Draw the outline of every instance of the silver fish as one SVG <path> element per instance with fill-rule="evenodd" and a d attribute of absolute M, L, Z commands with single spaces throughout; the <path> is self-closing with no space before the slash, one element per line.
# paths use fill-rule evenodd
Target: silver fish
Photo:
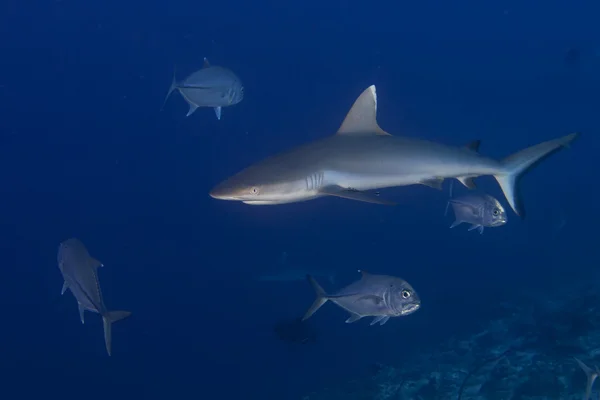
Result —
<path fill-rule="evenodd" d="M 499 161 L 482 156 L 470 148 L 453 147 L 429 141 L 391 135 L 380 128 L 376 120 L 377 101 L 375 85 L 366 89 L 357 99 L 336 134 L 295 148 L 252 165 L 214 187 L 209 194 L 216 199 L 239 201 L 253 205 L 271 205 L 304 201 L 326 196 L 333 196 L 372 203 L 393 205 L 394 203 L 363 191 L 389 187 L 422 184 L 439 188 L 444 178 L 455 178 L 469 188 L 475 188 L 473 178 L 484 175 L 491 175 L 496 178 L 513 210 L 519 215 L 524 216 L 517 190 L 518 179 L 535 164 L 547 156 L 570 144 L 579 135 L 575 133 L 530 147 Z"/>
<path fill-rule="evenodd" d="M 84 323 L 84 310 L 98 313 L 102 316 L 103 320 L 105 343 L 108 354 L 111 355 L 111 327 L 112 323 L 130 316 L 132 312 L 126 311 L 108 311 L 104 304 L 97 274 L 97 269 L 104 266 L 99 261 L 91 257 L 84 245 L 77 238 L 72 238 L 60 243 L 57 258 L 58 262 L 58 266 L 63 276 L 64 282 L 61 292 L 61 296 L 68 289 L 71 291 L 78 303 L 79 313 L 82 324 Z"/>
<path fill-rule="evenodd" d="M 375 317 L 369 325 L 373 325 L 377 323 L 384 324 L 392 317 L 404 316 L 413 313 L 419 309 L 421 304 L 419 296 L 409 283 L 398 277 L 371 274 L 365 271 L 359 271 L 362 275 L 361 279 L 351 284 L 332 295 L 328 295 L 318 283 L 309 274 L 308 279 L 316 293 L 316 299 L 304 316 L 303 320 L 307 319 L 329 300 L 336 304 L 350 313 L 350 317 L 346 320 L 347 324 L 369 316 Z"/>
<path fill-rule="evenodd" d="M 506 212 L 498 200 L 489 194 L 474 193 L 452 198 L 452 186 L 451 184 L 450 194 L 450 198 L 446 207 L 446 214 L 448 210 L 448 206 L 452 206 L 455 216 L 455 220 L 449 228 L 453 228 L 463 223 L 467 223 L 471 224 L 469 231 L 476 229 L 482 234 L 485 227 L 497 227 L 506 224 L 507 220 Z"/>
<path fill-rule="evenodd" d="M 189 105 L 189 110 L 186 116 L 189 116 L 195 112 L 198 107 L 211 107 L 214 109 L 217 119 L 221 120 L 222 108 L 237 104 L 243 100 L 244 94 L 244 89 L 241 81 L 237 75 L 229 69 L 218 66 L 211 66 L 207 59 L 204 57 L 204 65 L 202 69 L 193 73 L 183 80 L 178 82 L 174 73 L 172 82 L 163 104 L 163 108 L 171 94 L 174 90 L 178 90 Z"/>

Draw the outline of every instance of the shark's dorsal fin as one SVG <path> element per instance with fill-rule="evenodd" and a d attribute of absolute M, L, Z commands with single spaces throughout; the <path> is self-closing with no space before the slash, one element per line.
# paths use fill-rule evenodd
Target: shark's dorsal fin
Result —
<path fill-rule="evenodd" d="M 205 57 L 204 56 L 203 64 L 203 68 L 209 68 L 211 66 L 207 58 Z"/>
<path fill-rule="evenodd" d="M 364 278 L 370 276 L 370 273 L 364 270 L 358 270 L 359 274 L 360 272 L 363 279 Z"/>
<path fill-rule="evenodd" d="M 390 135 L 379 127 L 376 117 L 377 111 L 377 98 L 375 85 L 371 85 L 359 96 L 346 116 L 342 124 L 338 130 L 337 135 Z"/>

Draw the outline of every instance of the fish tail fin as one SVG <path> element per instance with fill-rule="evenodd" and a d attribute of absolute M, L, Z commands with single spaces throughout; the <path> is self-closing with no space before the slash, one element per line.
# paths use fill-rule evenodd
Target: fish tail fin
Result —
<path fill-rule="evenodd" d="M 589 367 L 579 359 L 574 357 L 575 360 L 579 365 L 586 375 L 587 378 L 586 389 L 584 400 L 588 400 L 590 397 L 593 384 L 595 380 L 598 376 L 598 371 L 593 369 Z"/>
<path fill-rule="evenodd" d="M 174 67 L 173 71 L 173 75 L 171 84 L 168 91 L 166 95 L 163 103 L 161 107 L 161 111 L 163 110 L 169 98 L 172 93 L 177 87 L 176 72 L 176 68 Z"/>
<path fill-rule="evenodd" d="M 502 171 L 494 176 L 501 188 L 507 200 L 514 212 L 522 218 L 525 216 L 524 211 L 518 190 L 518 184 L 521 177 L 535 166 L 546 158 L 565 147 L 566 147 L 580 135 L 577 132 L 569 135 L 532 146 L 518 152 L 502 160 Z"/>
<path fill-rule="evenodd" d="M 315 300 L 302 319 L 303 321 L 309 318 L 322 306 L 328 301 L 327 295 L 323 288 L 319 285 L 313 277 L 307 274 L 307 279 L 315 291 L 316 295 L 316 299 Z"/>
<path fill-rule="evenodd" d="M 110 311 L 103 315 L 104 336 L 106 348 L 109 356 L 111 355 L 112 332 L 111 328 L 113 323 L 128 317 L 132 314 L 128 311 Z"/>

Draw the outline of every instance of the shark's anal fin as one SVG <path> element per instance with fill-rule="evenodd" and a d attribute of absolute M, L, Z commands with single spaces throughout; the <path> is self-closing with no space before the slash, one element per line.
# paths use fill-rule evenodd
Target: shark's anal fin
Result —
<path fill-rule="evenodd" d="M 396 203 L 383 199 L 378 196 L 363 192 L 352 189 L 348 189 L 342 188 L 338 186 L 330 186 L 328 187 L 321 188 L 319 192 L 324 195 L 332 196 L 354 200 L 364 202 L 391 206 L 396 205 Z"/>
<path fill-rule="evenodd" d="M 379 127 L 376 116 L 377 112 L 377 98 L 375 85 L 372 85 L 364 90 L 354 103 L 352 107 L 346 116 L 342 124 L 338 130 L 337 135 L 381 135 L 386 136 L 390 135 Z"/>

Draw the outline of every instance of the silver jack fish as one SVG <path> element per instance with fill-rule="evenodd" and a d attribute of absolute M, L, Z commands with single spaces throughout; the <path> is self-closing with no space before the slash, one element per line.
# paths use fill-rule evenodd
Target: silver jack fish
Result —
<path fill-rule="evenodd" d="M 450 198 L 446 207 L 445 215 L 447 214 L 448 208 L 451 204 L 455 215 L 455 220 L 449 228 L 453 228 L 463 223 L 467 223 L 471 224 L 469 231 L 476 229 L 482 234 L 485 227 L 497 227 L 507 224 L 507 217 L 506 212 L 498 200 L 489 194 L 474 193 L 452 198 L 452 190 L 453 182 L 451 182 L 450 191 Z"/>
<path fill-rule="evenodd" d="M 420 298 L 411 285 L 402 279 L 391 276 L 371 274 L 365 271 L 359 271 L 362 275 L 361 279 L 351 284 L 334 294 L 328 295 L 318 283 L 310 275 L 306 276 L 316 293 L 316 299 L 302 319 L 305 320 L 312 316 L 316 311 L 329 300 L 349 312 L 350 316 L 345 323 L 352 323 L 364 317 L 375 317 L 369 325 L 373 325 L 377 323 L 384 324 L 392 317 L 404 316 L 412 313 L 420 308 Z"/>
<path fill-rule="evenodd" d="M 91 257 L 84 245 L 77 238 L 72 238 L 60 243 L 57 258 L 59 268 L 63 276 L 64 282 L 61 292 L 61 296 L 68 289 L 72 292 L 78 303 L 79 313 L 82 324 L 84 323 L 84 310 L 98 313 L 102 316 L 103 320 L 105 343 L 108 354 L 111 355 L 111 327 L 112 323 L 130 316 L 132 312 L 126 311 L 108 311 L 104 304 L 97 274 L 97 268 L 104 266 L 99 261 Z"/>
<path fill-rule="evenodd" d="M 216 186 L 209 194 L 216 199 L 239 201 L 253 205 L 271 205 L 304 201 L 326 196 L 332 196 L 380 204 L 395 204 L 365 191 L 389 187 L 421 184 L 439 188 L 444 178 L 455 178 L 470 188 L 474 188 L 473 178 L 484 175 L 491 175 L 496 178 L 513 210 L 519 215 L 524 215 L 518 192 L 518 179 L 539 161 L 571 143 L 578 135 L 574 133 L 560 138 L 541 143 L 518 152 L 500 161 L 485 157 L 471 148 L 455 147 L 429 141 L 391 135 L 380 128 L 376 120 L 377 102 L 375 85 L 366 89 L 356 100 L 336 134 L 295 148 L 252 165 Z"/>
<path fill-rule="evenodd" d="M 198 107 L 211 107 L 214 109 L 217 119 L 221 120 L 222 107 L 227 107 L 239 103 L 244 98 L 244 90 L 241 81 L 236 74 L 226 68 L 218 66 L 211 66 L 206 58 L 204 58 L 204 65 L 202 69 L 193 73 L 183 80 L 178 82 L 174 73 L 172 82 L 163 104 L 163 108 L 171 94 L 174 90 L 178 90 L 189 105 L 189 110 L 186 116 L 189 116 L 195 112 Z"/>

